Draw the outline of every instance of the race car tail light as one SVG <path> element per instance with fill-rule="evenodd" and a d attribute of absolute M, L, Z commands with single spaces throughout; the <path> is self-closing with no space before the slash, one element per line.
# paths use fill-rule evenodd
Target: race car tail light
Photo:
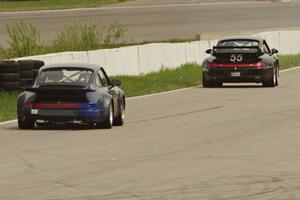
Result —
<path fill-rule="evenodd" d="M 25 103 L 24 106 L 25 109 L 32 109 L 33 108 L 33 104 L 31 103 Z"/>
<path fill-rule="evenodd" d="M 209 63 L 208 66 L 212 68 L 220 67 L 227 68 L 236 68 L 234 67 L 238 68 L 249 67 L 258 68 L 262 68 L 266 67 L 266 64 L 262 62 L 259 62 L 255 63 L 227 63 L 223 64 L 219 63 Z"/>
<path fill-rule="evenodd" d="M 55 103 L 57 104 L 53 103 L 38 103 L 33 106 L 34 109 L 77 109 L 79 108 L 79 104 L 75 103 Z"/>

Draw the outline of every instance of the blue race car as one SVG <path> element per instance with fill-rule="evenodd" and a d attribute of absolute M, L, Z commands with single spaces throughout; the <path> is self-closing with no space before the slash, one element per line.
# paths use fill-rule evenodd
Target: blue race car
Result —
<path fill-rule="evenodd" d="M 17 105 L 18 125 L 20 129 L 34 129 L 35 125 L 45 123 L 49 124 L 62 123 L 85 123 L 91 125 L 95 125 L 100 128 L 110 128 L 114 125 L 120 126 L 124 124 L 125 114 L 125 93 L 119 87 L 122 81 L 116 80 L 110 80 L 103 68 L 97 65 L 89 64 L 71 63 L 58 64 L 46 65 L 40 69 L 35 83 L 32 88 L 26 88 L 24 92 L 18 97 Z"/>

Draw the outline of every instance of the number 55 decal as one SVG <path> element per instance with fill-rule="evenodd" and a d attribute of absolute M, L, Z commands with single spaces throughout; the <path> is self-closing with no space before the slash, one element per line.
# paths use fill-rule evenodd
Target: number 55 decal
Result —
<path fill-rule="evenodd" d="M 241 62 L 243 59 L 243 55 L 241 54 L 232 54 L 230 57 L 230 61 L 233 62 Z"/>

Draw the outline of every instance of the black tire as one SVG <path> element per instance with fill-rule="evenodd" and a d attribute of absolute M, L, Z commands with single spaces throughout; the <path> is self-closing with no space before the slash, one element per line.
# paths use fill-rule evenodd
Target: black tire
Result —
<path fill-rule="evenodd" d="M 18 63 L 14 60 L 1 60 L 0 65 L 1 63 L 11 65 L 12 64 L 16 64 Z"/>
<path fill-rule="evenodd" d="M 223 83 L 222 82 L 208 81 L 206 78 L 204 73 L 203 72 L 202 79 L 202 84 L 204 88 L 209 88 L 218 87 L 222 87 Z"/>
<path fill-rule="evenodd" d="M 20 71 L 20 79 L 33 79 L 34 75 L 33 77 L 33 71 Z"/>
<path fill-rule="evenodd" d="M 211 83 L 210 85 L 210 82 L 206 79 L 204 71 L 202 74 L 202 84 L 204 88 L 210 87 Z"/>
<path fill-rule="evenodd" d="M 7 90 L 16 90 L 20 89 L 19 82 L 0 82 L 0 89 Z"/>
<path fill-rule="evenodd" d="M 33 79 L 35 80 L 38 74 L 39 70 L 34 69 L 33 72 Z"/>
<path fill-rule="evenodd" d="M 107 117 L 106 115 L 106 120 L 105 118 L 104 122 L 100 123 L 97 123 L 97 127 L 100 128 L 111 129 L 113 125 L 113 121 L 114 117 L 113 115 L 114 111 L 113 113 L 113 108 L 112 103 L 110 103 L 109 108 L 109 113 Z"/>
<path fill-rule="evenodd" d="M 35 120 L 31 119 L 28 119 L 24 116 L 22 116 L 18 115 L 18 125 L 19 129 L 26 129 L 24 130 L 28 129 L 26 130 L 34 129 L 35 125 Z"/>
<path fill-rule="evenodd" d="M 32 60 L 34 65 L 34 69 L 38 70 L 43 66 L 45 65 L 44 61 L 40 60 Z"/>
<path fill-rule="evenodd" d="M 1 63 L 0 61 L 0 73 L 19 73 L 20 69 L 20 65 L 17 63 L 13 61 L 10 62 L 12 63 L 7 63 L 2 61 Z"/>
<path fill-rule="evenodd" d="M 18 62 L 20 66 L 20 71 L 32 71 L 34 69 L 34 65 L 33 61 L 29 60 L 19 60 Z"/>
<path fill-rule="evenodd" d="M 277 67 L 276 78 L 276 84 L 274 85 L 278 86 L 279 84 L 279 67 Z"/>
<path fill-rule="evenodd" d="M 202 84 L 204 88 L 206 88 L 210 87 L 210 85 L 209 81 L 208 81 L 204 78 L 203 77 Z"/>
<path fill-rule="evenodd" d="M 19 82 L 20 87 L 23 87 L 21 88 L 26 87 L 32 87 L 34 83 L 33 79 L 20 79 Z"/>
<path fill-rule="evenodd" d="M 125 103 L 123 99 L 122 101 L 119 105 L 119 109 L 118 107 L 119 111 L 118 116 L 115 117 L 113 123 L 113 125 L 117 126 L 121 126 L 124 125 L 125 117 Z"/>
<path fill-rule="evenodd" d="M 11 81 L 15 82 L 19 80 L 19 73 L 0 73 L 0 82 L 11 82 Z"/>
<path fill-rule="evenodd" d="M 271 79 L 263 82 L 263 87 L 274 87 L 276 86 L 276 82 L 278 82 L 277 77 L 277 70 L 274 68 L 273 67 L 272 77 L 270 78 Z"/>
<path fill-rule="evenodd" d="M 223 87 L 223 82 L 217 81 L 219 82 L 214 83 L 216 84 L 216 87 Z"/>

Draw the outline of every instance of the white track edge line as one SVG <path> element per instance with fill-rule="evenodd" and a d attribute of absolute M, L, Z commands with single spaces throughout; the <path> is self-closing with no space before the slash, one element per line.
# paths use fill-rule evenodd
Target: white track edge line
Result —
<path fill-rule="evenodd" d="M 128 99 L 126 100 L 132 100 L 137 99 L 150 97 L 162 95 L 174 93 L 188 90 L 193 89 L 199 87 L 201 87 L 201 85 L 198 85 L 196 86 L 185 88 L 174 90 L 163 92 L 152 94 L 139 96 L 126 98 Z M 281 70 L 280 72 L 282 73 L 292 71 L 299 69 L 300 69 L 300 66 L 296 66 L 298 67 L 294 67 L 287 69 Z M 5 121 L 6 122 L 1 122 L 0 125 L 4 125 L 8 124 L 15 123 L 17 122 L 16 118 L 15 120 Z"/>
<path fill-rule="evenodd" d="M 4 125 L 8 124 L 15 123 L 18 121 L 16 120 L 11 120 L 9 121 L 1 122 L 0 125 Z"/>

